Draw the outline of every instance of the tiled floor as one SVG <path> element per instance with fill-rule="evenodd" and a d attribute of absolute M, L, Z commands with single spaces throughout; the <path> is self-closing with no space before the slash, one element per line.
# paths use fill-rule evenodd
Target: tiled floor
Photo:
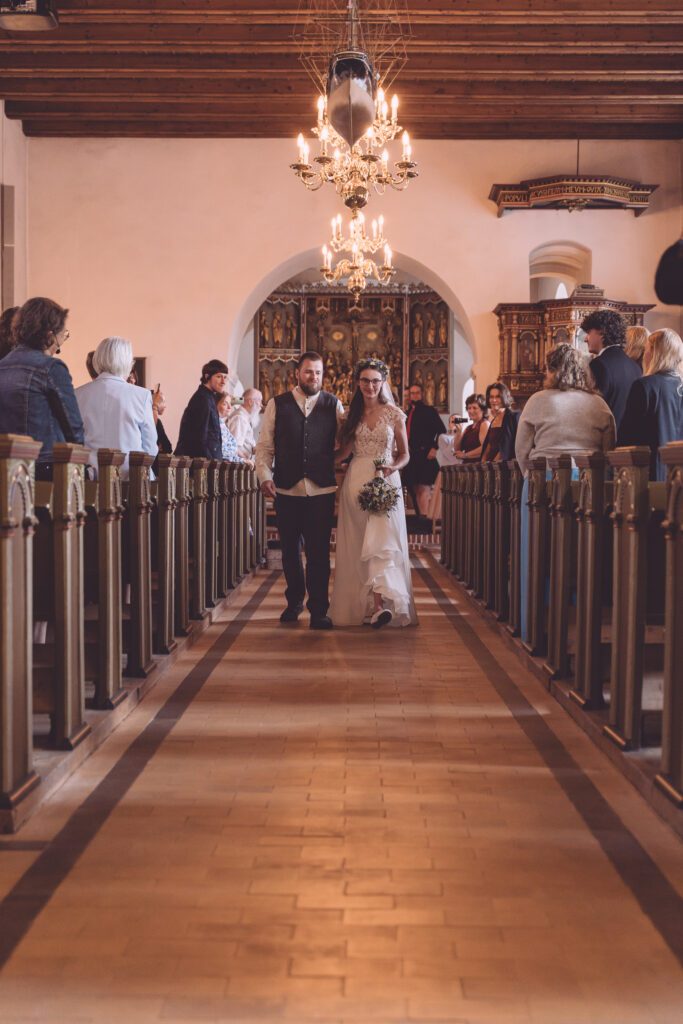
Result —
<path fill-rule="evenodd" d="M 679 1024 L 683 1019 L 682 912 L 683 860 L 679 842 L 478 617 L 467 614 L 445 574 L 427 561 L 415 577 L 421 626 L 405 631 L 340 630 L 329 634 L 276 624 L 283 601 L 280 575 L 263 576 L 247 585 L 240 599 L 176 666 L 106 744 L 16 838 L 0 845 L 0 1022 L 268 1022 L 498 1024 Z"/>

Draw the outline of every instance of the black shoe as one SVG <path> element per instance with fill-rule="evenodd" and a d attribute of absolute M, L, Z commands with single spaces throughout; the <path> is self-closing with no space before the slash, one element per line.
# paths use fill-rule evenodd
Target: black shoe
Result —
<path fill-rule="evenodd" d="M 317 630 L 329 630 L 333 629 L 333 621 L 327 616 L 323 616 L 321 617 L 312 617 L 310 623 L 310 629 Z"/>
<path fill-rule="evenodd" d="M 281 615 L 280 620 L 281 623 L 289 623 L 296 622 L 303 611 L 303 604 L 298 604 L 296 605 L 288 605 Z"/>

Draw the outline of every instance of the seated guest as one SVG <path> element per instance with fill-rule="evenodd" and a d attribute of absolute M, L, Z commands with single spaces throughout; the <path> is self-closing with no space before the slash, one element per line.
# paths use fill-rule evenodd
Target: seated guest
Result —
<path fill-rule="evenodd" d="M 13 322 L 14 349 L 0 361 L 0 433 L 26 434 L 43 443 L 36 464 L 36 479 L 48 480 L 52 478 L 52 449 L 56 442 L 84 443 L 83 424 L 74 392 L 71 376 L 64 362 L 55 357 L 70 335 L 65 323 L 69 312 L 48 298 L 31 298 L 20 308 Z"/>
<path fill-rule="evenodd" d="M 659 448 L 669 442 L 683 440 L 683 343 L 679 335 L 669 328 L 654 332 L 649 336 L 644 359 L 645 375 L 633 382 L 630 390 L 618 435 L 619 446 L 648 445 L 651 451 L 650 479 L 662 481 L 666 479 L 666 469 L 659 456 Z"/>
<path fill-rule="evenodd" d="M 478 394 L 472 394 L 466 400 L 466 411 L 471 421 L 463 432 L 460 424 L 455 424 L 453 450 L 456 461 L 479 461 L 481 458 L 484 441 L 488 433 L 490 425 L 486 417 L 487 408 L 485 396 Z M 452 416 L 449 420 L 449 429 L 452 420 Z M 441 445 L 442 437 L 438 440 Z"/>
<path fill-rule="evenodd" d="M 517 429 L 518 415 L 512 408 L 513 400 L 509 390 L 503 382 L 495 382 L 487 387 L 486 392 L 485 403 L 491 412 L 491 417 L 489 427 L 482 443 L 480 458 L 482 462 L 507 461 L 514 458 L 515 438 Z"/>
<path fill-rule="evenodd" d="M 235 404 L 231 410 L 228 419 L 228 427 L 236 440 L 240 454 L 246 457 L 250 457 L 254 454 L 260 426 L 260 417 L 263 401 L 262 393 L 253 387 L 244 392 L 242 404 Z"/>
<path fill-rule="evenodd" d="M 635 361 L 629 358 L 624 349 L 626 338 L 626 323 L 619 313 L 607 310 L 599 310 L 590 314 L 583 320 L 581 327 L 586 333 L 586 339 L 590 353 L 593 357 L 590 367 L 597 389 L 605 400 L 613 413 L 618 431 L 631 385 L 641 374 L 641 369 Z"/>
<path fill-rule="evenodd" d="M 643 325 L 627 326 L 625 334 L 625 343 L 624 350 L 627 356 L 633 360 L 639 367 L 642 373 L 643 367 L 643 358 L 646 346 L 649 336 L 649 331 Z"/>
<path fill-rule="evenodd" d="M 14 348 L 15 344 L 13 326 L 15 317 L 20 307 L 10 307 L 3 312 L 0 316 L 0 360 Z"/>
<path fill-rule="evenodd" d="M 220 360 L 210 360 L 202 369 L 200 385 L 189 401 L 181 420 L 175 454 L 190 456 L 196 458 L 222 459 L 222 447 L 220 421 L 216 406 L 215 394 L 225 394 L 228 378 L 228 366 Z"/>
<path fill-rule="evenodd" d="M 521 500 L 521 604 L 522 638 L 528 640 L 527 602 L 528 580 L 528 468 L 530 459 L 542 456 L 548 458 L 580 451 L 608 451 L 614 447 L 616 434 L 614 417 L 607 404 L 595 391 L 591 375 L 584 357 L 571 345 L 564 343 L 558 345 L 547 353 L 543 389 L 529 398 L 519 419 L 515 447 L 517 461 L 525 477 Z"/>
<path fill-rule="evenodd" d="M 102 448 L 113 448 L 124 452 L 126 457 L 121 469 L 121 478 L 128 479 L 128 456 L 131 451 L 143 451 L 156 457 L 158 449 L 150 391 L 127 382 L 133 361 L 132 344 L 124 338 L 110 337 L 100 342 L 94 353 L 92 365 L 98 377 L 76 390 L 76 396 L 84 424 L 86 446 L 91 450 L 90 463 L 97 470 L 97 451 Z"/>
<path fill-rule="evenodd" d="M 436 409 L 423 401 L 423 390 L 421 385 L 414 383 L 409 388 L 410 405 L 406 425 L 410 456 L 409 464 L 401 471 L 404 484 L 408 489 L 416 512 L 422 515 L 428 515 L 431 490 L 440 469 L 436 460 L 438 437 L 446 432 L 443 423 Z"/>
<path fill-rule="evenodd" d="M 236 438 L 229 428 L 228 423 L 232 407 L 230 395 L 215 393 L 215 398 L 220 424 L 222 452 L 222 458 L 227 461 L 245 463 L 253 468 L 254 464 L 252 460 L 243 457 L 239 452 Z"/>

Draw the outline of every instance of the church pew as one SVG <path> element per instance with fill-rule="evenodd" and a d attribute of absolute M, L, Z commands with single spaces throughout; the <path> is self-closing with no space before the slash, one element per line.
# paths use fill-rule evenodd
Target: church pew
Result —
<path fill-rule="evenodd" d="M 528 473 L 528 512 L 529 534 L 527 573 L 527 617 L 528 639 L 523 645 L 532 655 L 545 655 L 547 640 L 547 619 L 546 584 L 549 561 L 549 536 L 550 489 L 546 476 L 547 467 L 545 457 L 530 458 Z"/>
<path fill-rule="evenodd" d="M 483 594 L 483 557 L 484 535 L 484 467 L 478 463 L 473 466 L 473 482 L 472 487 L 473 509 L 472 541 L 473 545 L 472 578 L 471 589 L 475 597 L 482 598 Z"/>
<path fill-rule="evenodd" d="M 493 462 L 492 466 L 494 479 L 493 486 L 493 592 L 492 607 L 498 621 L 507 621 L 509 614 L 510 560 L 510 503 L 509 499 L 510 471 L 507 462 Z"/>
<path fill-rule="evenodd" d="M 569 454 L 547 460 L 551 472 L 550 493 L 550 579 L 548 597 L 547 632 L 547 655 L 544 667 L 550 678 L 566 678 L 569 674 L 569 635 L 572 610 L 571 600 L 576 588 L 576 561 L 577 535 L 574 511 L 579 489 L 572 482 L 573 463 Z"/>
<path fill-rule="evenodd" d="M 122 523 L 124 513 L 120 469 L 125 457 L 121 451 L 107 449 L 98 450 L 98 480 L 85 483 L 85 503 L 87 514 L 84 539 L 85 548 L 84 569 L 85 659 L 86 679 L 94 682 L 94 692 L 91 703 L 96 710 L 116 707 L 125 697 L 122 681 Z"/>
<path fill-rule="evenodd" d="M 604 727 L 605 734 L 619 747 L 626 750 L 638 749 L 644 743 L 659 742 L 658 734 L 645 736 L 645 718 L 643 714 L 644 673 L 647 667 L 651 676 L 658 670 L 657 655 L 663 656 L 663 617 L 664 539 L 661 527 L 664 517 L 665 484 L 648 482 L 650 453 L 646 447 L 619 448 L 607 456 L 614 473 L 614 506 L 612 517 L 613 566 L 609 724 Z M 656 732 L 661 728 L 661 714 L 647 716 L 654 721 Z"/>
<path fill-rule="evenodd" d="M 488 609 L 494 608 L 494 600 L 495 540 L 495 484 L 494 467 L 492 463 L 485 463 L 480 466 L 482 497 L 482 528 L 483 534 L 481 556 L 481 595 L 484 606 Z"/>
<path fill-rule="evenodd" d="M 33 645 L 33 711 L 50 715 L 52 745 L 60 749 L 72 749 L 85 739 L 91 730 L 85 719 L 84 606 L 83 571 L 83 530 L 85 519 L 84 469 L 89 459 L 89 451 L 80 445 L 57 443 L 53 453 L 53 482 L 37 482 L 35 493 L 35 511 L 38 524 L 35 535 L 33 589 L 34 622 L 47 623 L 46 642 Z"/>
<path fill-rule="evenodd" d="M 151 490 L 150 471 L 153 460 L 152 456 L 142 452 L 130 452 L 129 457 L 129 481 L 124 485 L 125 513 L 125 537 L 123 567 L 124 581 L 130 589 L 130 601 L 125 610 L 124 635 L 124 647 L 127 657 L 124 675 L 128 677 L 144 678 L 153 670 L 152 645 L 152 579 L 151 556 L 151 515 L 153 506 Z"/>
<path fill-rule="evenodd" d="M 206 592 L 205 603 L 207 608 L 215 607 L 219 600 L 218 587 L 218 522 L 220 479 L 220 460 L 210 460 L 207 467 L 206 476 L 207 491 L 206 502 L 206 557 L 205 562 L 206 584 Z"/>
<path fill-rule="evenodd" d="M 208 487 L 207 474 L 209 463 L 208 459 L 197 458 L 192 460 L 191 471 L 191 489 L 189 546 L 190 550 L 190 614 L 192 619 L 202 619 L 206 614 L 206 507 L 208 499 Z"/>
<path fill-rule="evenodd" d="M 253 571 L 259 562 L 257 550 L 258 546 L 257 535 L 258 499 L 259 490 L 255 472 L 249 468 L 247 477 L 248 481 L 249 501 L 249 543 L 250 547 L 249 560 L 250 571 Z"/>
<path fill-rule="evenodd" d="M 254 473 L 257 498 L 257 559 L 258 565 L 264 565 L 266 554 L 266 502 L 265 497 L 261 491 L 259 486 L 258 479 Z"/>
<path fill-rule="evenodd" d="M 440 563 L 447 569 L 451 570 L 451 538 L 453 493 L 451 489 L 453 480 L 452 466 L 443 466 L 441 470 L 442 512 L 440 558 Z"/>
<path fill-rule="evenodd" d="M 667 467 L 666 502 L 666 514 L 662 525 L 665 539 L 666 555 L 665 598 L 665 640 L 663 696 L 662 747 L 660 770 L 656 777 L 656 783 L 678 807 L 683 807 L 683 442 L 676 442 L 661 448 L 661 459 Z"/>
<path fill-rule="evenodd" d="M 576 623 L 573 649 L 574 675 L 570 698 L 587 710 L 601 710 L 604 706 L 604 679 L 602 634 L 603 608 L 611 605 L 611 521 L 612 483 L 606 481 L 606 457 L 601 453 L 584 453 L 574 455 L 579 474 L 577 506 L 575 513 L 577 525 L 576 586 Z"/>
<path fill-rule="evenodd" d="M 450 500 L 450 507 L 448 527 L 448 556 L 447 569 L 459 578 L 461 541 L 460 536 L 460 530 L 462 525 L 461 502 L 461 490 L 462 480 L 461 467 L 457 465 L 448 468 L 448 472 Z"/>
<path fill-rule="evenodd" d="M 160 453 L 157 464 L 157 480 L 151 485 L 154 504 L 152 512 L 152 545 L 151 549 L 153 592 L 153 621 L 152 640 L 153 652 L 167 654 L 176 649 L 175 632 L 176 544 L 175 530 L 176 526 L 178 457 Z"/>
<path fill-rule="evenodd" d="M 33 663 L 33 539 L 36 522 L 34 515 L 34 465 L 42 444 L 20 435 L 1 435 L 0 440 L 0 810 L 14 808 L 40 782 L 33 766 L 32 679 Z"/>
<path fill-rule="evenodd" d="M 468 590 L 472 590 L 474 586 L 475 570 L 475 551 L 474 547 L 476 531 L 475 522 L 475 466 L 467 464 L 464 468 L 465 475 L 463 495 L 464 511 L 464 551 L 463 582 Z"/>
<path fill-rule="evenodd" d="M 189 508 L 191 500 L 190 479 L 191 458 L 187 456 L 178 456 L 176 470 L 175 543 L 175 589 L 174 612 L 174 633 L 178 636 L 187 636 L 191 631 L 190 609 L 189 538 Z"/>
<path fill-rule="evenodd" d="M 521 504 L 523 481 L 523 477 L 518 464 L 514 459 L 507 463 L 509 471 L 509 484 L 508 495 L 510 532 L 509 609 L 508 631 L 514 636 L 519 636 L 521 628 Z"/>
<path fill-rule="evenodd" d="M 236 524 L 237 528 L 236 547 L 236 571 L 238 581 L 244 578 L 247 572 L 246 555 L 246 545 L 245 540 L 248 527 L 247 505 L 246 471 L 244 465 L 238 464 L 236 468 L 235 481 L 235 497 L 237 509 Z"/>
<path fill-rule="evenodd" d="M 228 463 L 228 470 L 228 559 L 228 583 L 230 588 L 234 589 L 239 581 L 238 572 L 238 559 L 237 555 L 238 541 L 238 502 L 239 498 L 238 487 L 238 473 L 239 467 L 237 463 Z"/>
<path fill-rule="evenodd" d="M 219 465 L 218 499 L 217 518 L 218 553 L 217 572 L 217 590 L 220 597 L 225 597 L 230 590 L 229 571 L 229 546 L 230 542 L 229 521 L 229 462 L 221 461 Z"/>

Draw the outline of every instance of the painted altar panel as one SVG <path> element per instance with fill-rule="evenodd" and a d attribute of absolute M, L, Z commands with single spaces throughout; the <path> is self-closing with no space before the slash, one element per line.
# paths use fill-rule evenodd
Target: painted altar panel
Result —
<path fill-rule="evenodd" d="M 348 293 L 306 289 L 273 293 L 262 305 L 254 320 L 255 352 L 260 388 L 266 400 L 294 387 L 296 362 L 302 351 L 311 350 L 321 352 L 324 364 L 324 389 L 336 394 L 347 407 L 353 394 L 353 369 L 360 358 L 378 357 L 389 365 L 392 389 L 396 402 L 402 405 L 406 386 L 415 381 L 423 385 L 425 401 L 443 412 L 448 412 L 451 326 L 448 306 L 438 295 L 423 287 L 415 290 L 379 291 L 361 297 L 357 304 Z"/>

